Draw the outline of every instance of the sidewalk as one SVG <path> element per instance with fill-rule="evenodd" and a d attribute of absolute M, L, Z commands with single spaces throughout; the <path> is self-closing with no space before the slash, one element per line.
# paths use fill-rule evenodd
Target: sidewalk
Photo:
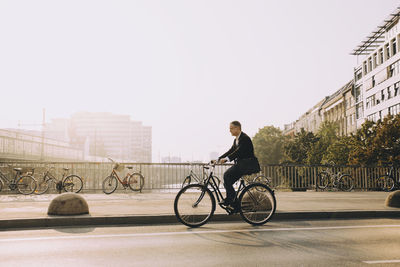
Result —
<path fill-rule="evenodd" d="M 90 225 L 133 224 L 155 224 L 176 223 L 173 207 L 174 199 L 177 193 L 146 192 L 138 193 L 127 191 L 122 193 L 116 193 L 109 195 L 101 194 L 80 194 L 88 201 L 90 215 L 82 216 L 47 216 L 47 210 L 51 201 L 58 194 L 36 196 L 10 195 L 0 195 L 0 229 L 31 227 L 69 226 Z M 276 191 L 277 211 L 272 220 L 285 220 L 298 219 L 305 220 L 314 219 L 347 218 L 355 219 L 360 218 L 400 218 L 400 209 L 385 207 L 384 202 L 389 193 L 383 192 L 284 192 Z M 241 220 L 238 215 L 228 216 L 218 205 L 215 214 L 211 221 L 224 221 Z"/>

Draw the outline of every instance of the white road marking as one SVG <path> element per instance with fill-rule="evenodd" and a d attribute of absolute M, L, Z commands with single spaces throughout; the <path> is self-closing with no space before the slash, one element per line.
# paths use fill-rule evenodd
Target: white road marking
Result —
<path fill-rule="evenodd" d="M 400 260 L 379 260 L 375 261 L 363 261 L 364 263 L 371 264 L 377 264 L 392 263 L 400 263 Z"/>
<path fill-rule="evenodd" d="M 169 232 L 147 233 L 121 234 L 114 234 L 92 235 L 85 235 L 63 236 L 40 237 L 16 238 L 0 239 L 0 242 L 30 241 L 50 240 L 69 239 L 84 239 L 107 238 L 112 238 L 119 237 L 123 238 L 132 237 L 140 237 L 163 236 L 186 235 L 198 234 L 197 235 L 209 234 L 228 233 L 257 232 L 264 232 L 287 231 L 302 231 L 325 230 L 355 229 L 376 228 L 400 228 L 400 225 L 396 224 L 397 225 L 370 225 L 348 226 L 339 226 L 317 227 L 300 227 L 284 228 L 262 229 L 249 229 L 227 230 L 209 230 L 211 231 L 204 230 L 190 231 L 190 230 L 183 232 Z"/>

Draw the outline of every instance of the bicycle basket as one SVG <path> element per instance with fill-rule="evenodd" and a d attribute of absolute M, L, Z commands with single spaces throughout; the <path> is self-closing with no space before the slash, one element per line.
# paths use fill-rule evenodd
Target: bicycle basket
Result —
<path fill-rule="evenodd" d="M 115 170 L 119 172 L 123 171 L 124 170 L 124 166 L 118 163 L 115 163 L 113 167 L 114 169 Z"/>

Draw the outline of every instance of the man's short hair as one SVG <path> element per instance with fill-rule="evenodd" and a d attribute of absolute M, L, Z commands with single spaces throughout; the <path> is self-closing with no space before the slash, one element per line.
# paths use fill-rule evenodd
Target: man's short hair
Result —
<path fill-rule="evenodd" d="M 231 124 L 237 127 L 239 127 L 240 130 L 241 128 L 241 123 L 238 121 L 232 121 Z"/>

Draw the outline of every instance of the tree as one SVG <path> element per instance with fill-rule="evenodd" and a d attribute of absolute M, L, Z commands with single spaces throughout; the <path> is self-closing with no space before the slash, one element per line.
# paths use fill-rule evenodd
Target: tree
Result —
<path fill-rule="evenodd" d="M 377 155 L 377 162 L 380 166 L 389 163 L 400 164 L 400 113 L 396 116 L 390 115 L 386 117 L 381 121 L 378 121 L 376 129 L 376 134 L 373 142 L 372 143 L 372 149 L 376 151 Z"/>
<path fill-rule="evenodd" d="M 338 165 L 348 165 L 350 153 L 354 148 L 353 136 L 343 136 L 341 137 L 340 137 L 330 145 L 329 145 L 325 154 L 323 155 L 321 163 L 325 163 L 334 162 Z"/>
<path fill-rule="evenodd" d="M 264 128 L 260 129 L 254 137 L 253 142 L 255 150 L 255 153 L 260 162 L 261 165 L 272 164 L 279 164 L 283 157 L 283 146 L 285 138 L 282 134 L 282 131 L 278 128 L 273 127 L 275 126 L 265 126 Z"/>
<path fill-rule="evenodd" d="M 300 132 L 296 134 L 292 139 L 288 140 L 284 146 L 285 161 L 289 163 L 306 164 L 307 162 L 307 158 L 312 146 L 318 141 L 318 137 L 315 136 L 312 132 L 308 132 L 301 128 Z"/>
<path fill-rule="evenodd" d="M 361 128 L 357 130 L 356 134 L 352 136 L 353 148 L 349 155 L 349 163 L 357 165 L 375 165 L 377 162 L 377 152 L 373 144 L 376 134 L 376 128 L 377 126 L 375 122 L 371 121 L 367 121 L 362 124 Z"/>
<path fill-rule="evenodd" d="M 327 163 L 323 162 L 323 158 L 327 151 L 329 146 L 334 143 L 338 140 L 337 131 L 338 127 L 336 123 L 332 122 L 325 121 L 321 125 L 316 135 L 318 139 L 317 142 L 313 143 L 309 152 L 307 156 L 307 164 L 316 164 Z"/>

